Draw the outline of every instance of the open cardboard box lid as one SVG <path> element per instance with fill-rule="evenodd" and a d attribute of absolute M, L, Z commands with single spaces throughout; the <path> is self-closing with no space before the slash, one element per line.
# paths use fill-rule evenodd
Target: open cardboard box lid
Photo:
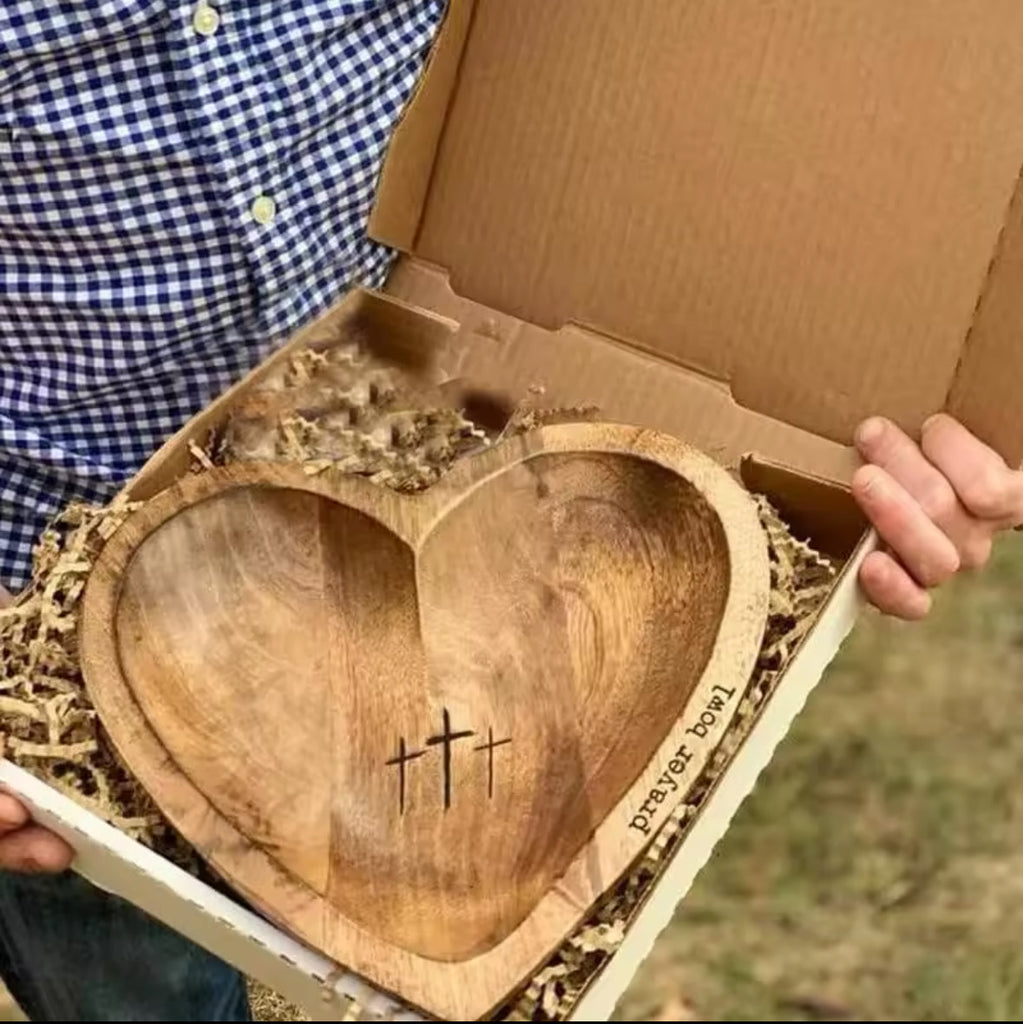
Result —
<path fill-rule="evenodd" d="M 936 410 L 949 411 L 1014 464 L 1023 459 L 1023 406 L 1016 389 L 1023 365 L 1023 205 L 1017 193 L 1023 150 L 1023 7 L 1015 0 L 861 0 L 840 4 L 766 0 L 562 0 L 453 0 L 422 84 L 392 142 L 370 228 L 374 237 L 409 254 L 388 283 L 391 292 L 460 321 L 459 372 L 513 391 L 541 381 L 557 401 L 595 403 L 606 414 L 673 431 L 728 459 L 749 450 L 811 476 L 844 482 L 855 464 L 848 447 L 855 424 L 870 414 L 885 413 L 913 435 Z"/>

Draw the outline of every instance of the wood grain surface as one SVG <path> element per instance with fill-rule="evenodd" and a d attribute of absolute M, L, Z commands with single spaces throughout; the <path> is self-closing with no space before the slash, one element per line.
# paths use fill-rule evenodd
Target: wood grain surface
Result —
<path fill-rule="evenodd" d="M 330 471 L 313 477 L 290 465 L 235 465 L 184 478 L 147 502 L 108 542 L 86 589 L 81 633 L 83 672 L 105 727 L 122 757 L 175 825 L 215 867 L 268 917 L 374 982 L 443 1020 L 482 1018 L 525 978 L 634 859 L 711 754 L 736 704 L 760 648 L 770 595 L 766 545 L 751 499 L 724 469 L 669 437 L 608 423 L 546 427 L 466 461 L 428 492 L 410 498 Z"/>

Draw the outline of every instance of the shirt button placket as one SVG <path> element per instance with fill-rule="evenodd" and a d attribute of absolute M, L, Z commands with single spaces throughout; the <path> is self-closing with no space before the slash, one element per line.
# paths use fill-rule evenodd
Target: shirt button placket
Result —
<path fill-rule="evenodd" d="M 222 24 L 219 10 L 206 0 L 198 0 L 192 12 L 192 29 L 197 35 L 208 38 L 216 34 Z M 264 227 L 271 225 L 277 216 L 277 204 L 271 196 L 259 193 L 252 201 L 249 207 L 249 216 L 254 223 Z"/>

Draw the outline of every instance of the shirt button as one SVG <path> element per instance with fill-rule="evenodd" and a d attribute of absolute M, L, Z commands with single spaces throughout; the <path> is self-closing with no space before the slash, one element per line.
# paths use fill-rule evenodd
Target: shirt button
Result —
<path fill-rule="evenodd" d="M 220 26 L 220 17 L 216 9 L 204 1 L 200 0 L 194 11 L 192 22 L 193 28 L 197 34 L 207 37 L 214 35 Z"/>
<path fill-rule="evenodd" d="M 253 220 L 260 225 L 268 225 L 274 220 L 277 210 L 275 201 L 271 197 L 264 195 L 260 195 L 253 201 L 250 212 Z"/>

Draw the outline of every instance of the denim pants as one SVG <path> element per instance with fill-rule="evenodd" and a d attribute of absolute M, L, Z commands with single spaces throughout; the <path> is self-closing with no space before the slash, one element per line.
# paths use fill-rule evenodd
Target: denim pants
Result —
<path fill-rule="evenodd" d="M 96 888 L 71 871 L 57 876 L 16 875 L 0 871 L 0 975 L 26 1015 L 34 1021 L 251 1021 L 244 978 L 239 973 L 131 904 Z"/>

